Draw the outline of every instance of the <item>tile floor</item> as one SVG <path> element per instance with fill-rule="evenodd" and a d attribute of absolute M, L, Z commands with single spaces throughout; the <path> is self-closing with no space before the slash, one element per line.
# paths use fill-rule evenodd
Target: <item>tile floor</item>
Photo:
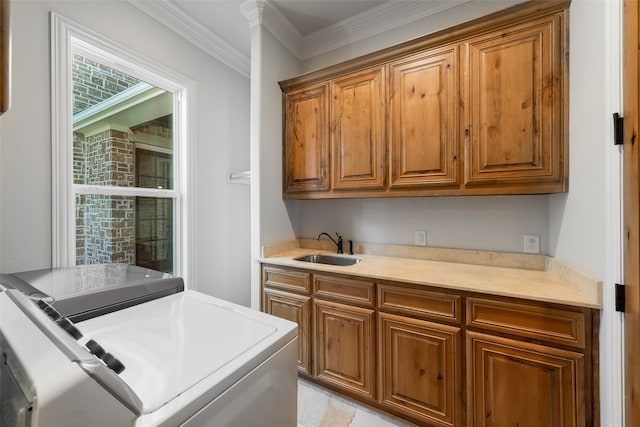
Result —
<path fill-rule="evenodd" d="M 389 415 L 381 413 L 360 405 L 351 400 L 333 393 L 305 380 L 298 379 L 298 416 L 297 421 L 298 427 L 414 427 L 415 425 Z"/>

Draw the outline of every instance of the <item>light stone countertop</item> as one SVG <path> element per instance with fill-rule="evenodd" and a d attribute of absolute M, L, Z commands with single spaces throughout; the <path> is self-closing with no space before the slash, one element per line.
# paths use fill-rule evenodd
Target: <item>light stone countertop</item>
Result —
<path fill-rule="evenodd" d="M 338 266 L 297 261 L 292 258 L 315 253 L 333 253 L 324 249 L 300 247 L 305 242 L 301 240 L 298 245 L 290 243 L 263 249 L 263 256 L 259 261 L 265 264 L 362 277 L 377 280 L 404 282 L 456 290 L 519 298 L 591 308 L 602 309 L 602 281 L 590 277 L 578 272 L 550 257 L 536 256 L 542 260 L 542 264 L 534 259 L 536 266 L 526 261 L 525 268 L 518 266 L 519 262 L 511 262 L 512 266 L 482 265 L 467 256 L 477 256 L 478 251 L 461 251 L 457 258 L 463 261 L 468 258 L 474 263 L 457 262 L 392 256 L 371 255 L 357 252 L 376 252 L 365 245 L 357 245 L 356 255 L 338 255 L 362 258 L 360 263 L 350 266 Z M 491 259 L 499 258 L 494 264 L 503 264 L 500 253 L 489 253 Z M 399 253 L 420 256 L 402 249 Z M 514 254 L 505 254 L 508 258 Z M 393 249 L 391 253 L 399 252 Z"/>

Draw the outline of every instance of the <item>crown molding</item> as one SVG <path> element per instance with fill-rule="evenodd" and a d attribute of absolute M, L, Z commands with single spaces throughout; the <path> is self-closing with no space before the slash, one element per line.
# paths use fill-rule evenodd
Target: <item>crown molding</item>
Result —
<path fill-rule="evenodd" d="M 248 0 L 240 4 L 240 8 L 241 12 L 245 18 L 249 21 L 249 27 L 252 28 L 258 25 L 262 24 L 262 20 L 264 12 L 265 4 L 265 0 Z"/>
<path fill-rule="evenodd" d="M 451 0 L 447 1 L 435 0 L 428 0 L 417 2 L 395 2 L 389 1 L 369 10 L 310 34 L 303 38 L 301 42 L 302 47 L 298 54 L 292 51 L 300 60 L 306 60 L 322 54 L 377 35 L 393 29 L 401 27 L 410 23 L 458 6 L 472 0 Z"/>
<path fill-rule="evenodd" d="M 250 78 L 250 58 L 234 47 L 217 34 L 190 16 L 169 0 L 156 0 L 152 1 L 138 0 L 126 0 L 131 4 L 192 43 L 210 55 L 247 78 Z"/>
<path fill-rule="evenodd" d="M 251 27 L 261 24 L 272 34 L 295 56 L 300 59 L 304 48 L 303 44 L 304 38 L 297 30 L 287 19 L 277 7 L 267 0 L 248 0 L 241 4 L 241 10 L 244 15 L 249 21 Z"/>

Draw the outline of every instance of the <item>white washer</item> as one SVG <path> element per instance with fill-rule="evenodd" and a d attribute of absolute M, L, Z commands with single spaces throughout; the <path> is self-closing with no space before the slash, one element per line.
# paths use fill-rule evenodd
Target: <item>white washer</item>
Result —
<path fill-rule="evenodd" d="M 126 420 L 128 415 L 133 421 L 117 425 L 150 426 L 249 426 L 283 427 L 296 425 L 297 377 L 297 347 L 296 324 L 193 291 L 186 291 L 74 324 L 83 336 L 76 342 L 31 302 L 19 294 L 7 299 L 2 295 L 15 291 L 0 292 L 0 327 L 10 359 L 18 361 L 18 378 L 28 378 L 31 384 L 21 386 L 34 391 L 31 426 L 80 426 L 91 415 L 91 426 L 112 426 L 118 411 L 120 419 Z M 89 344 L 91 339 L 125 366 L 119 376 L 86 349 L 96 347 Z M 39 355 L 32 354 L 45 340 L 49 342 Z M 57 379 L 56 392 L 48 392 L 53 377 Z M 9 300 L 21 308 L 4 310 Z M 39 330 L 39 334 L 33 332 L 33 327 L 25 327 L 26 319 Z M 68 419 L 74 412 L 84 414 L 75 419 Z M 56 353 L 56 357 L 41 357 L 47 353 Z M 58 405 L 65 405 L 60 411 L 51 411 Z M 19 333 L 18 329 L 30 329 L 30 333 Z M 112 408 L 108 411 L 101 410 L 101 405 Z M 115 411 L 114 402 L 122 406 Z M 34 341 L 30 347 L 25 341 Z M 111 398 L 103 396 L 106 391 Z"/>

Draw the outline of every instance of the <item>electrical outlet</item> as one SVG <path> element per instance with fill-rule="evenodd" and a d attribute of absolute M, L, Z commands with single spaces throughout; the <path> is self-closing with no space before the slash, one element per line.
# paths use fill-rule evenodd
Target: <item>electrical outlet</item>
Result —
<path fill-rule="evenodd" d="M 416 230 L 415 233 L 414 237 L 415 245 L 418 246 L 427 246 L 426 235 L 426 230 Z"/>
<path fill-rule="evenodd" d="M 540 252 L 540 236 L 536 235 L 524 234 L 524 253 L 539 254 Z"/>

